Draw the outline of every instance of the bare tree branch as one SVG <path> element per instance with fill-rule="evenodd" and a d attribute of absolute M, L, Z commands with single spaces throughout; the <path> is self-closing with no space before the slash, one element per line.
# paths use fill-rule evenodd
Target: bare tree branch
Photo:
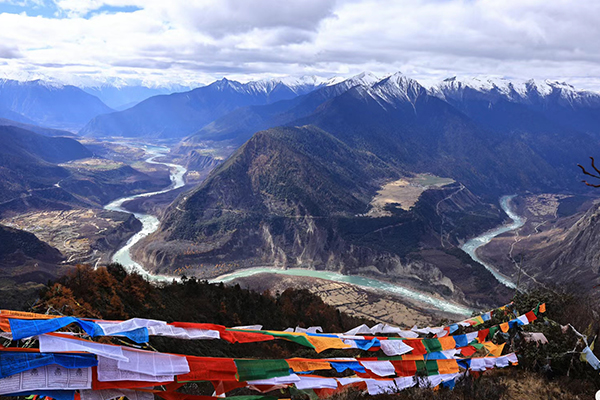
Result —
<path fill-rule="evenodd" d="M 598 169 L 595 165 L 595 161 L 593 157 L 590 157 L 591 161 L 591 164 L 595 171 L 599 174 L 600 174 L 600 170 L 598 170 Z"/>
<path fill-rule="evenodd" d="M 577 164 L 582 170 L 583 173 L 596 179 L 600 180 L 600 171 L 595 165 L 595 161 L 593 157 L 590 157 L 591 161 L 591 165 L 594 170 L 599 174 L 597 176 L 593 173 L 588 172 L 581 164 Z M 585 180 L 581 181 L 590 187 L 600 188 L 600 183 L 596 184 L 590 183 Z"/>

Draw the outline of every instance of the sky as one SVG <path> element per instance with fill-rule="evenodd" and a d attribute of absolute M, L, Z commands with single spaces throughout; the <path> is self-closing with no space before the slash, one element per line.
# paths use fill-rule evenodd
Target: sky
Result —
<path fill-rule="evenodd" d="M 153 85 L 181 84 L 191 86 L 206 84 L 223 77 L 243 81 L 273 77 L 315 75 L 325 78 L 353 75 L 366 70 L 382 76 L 399 71 L 428 85 L 455 75 L 462 77 L 485 76 L 526 79 L 530 78 L 566 81 L 581 89 L 600 90 L 600 0 L 336 0 L 0 0 L 0 77 L 15 79 L 42 78 L 83 85 L 105 82 Z"/>

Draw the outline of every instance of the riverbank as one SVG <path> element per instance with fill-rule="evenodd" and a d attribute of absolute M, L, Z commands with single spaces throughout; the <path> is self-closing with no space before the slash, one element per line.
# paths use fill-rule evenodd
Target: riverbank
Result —
<path fill-rule="evenodd" d="M 431 326 L 439 323 L 442 318 L 452 320 L 463 318 L 460 314 L 445 313 L 438 310 L 423 306 L 400 297 L 372 290 L 368 290 L 356 285 L 311 277 L 302 276 L 280 275 L 269 273 L 262 273 L 242 278 L 237 278 L 230 284 L 238 284 L 243 288 L 251 289 L 260 293 L 267 291 L 272 294 L 281 293 L 288 289 L 304 289 L 318 296 L 327 304 L 333 306 L 341 312 L 360 318 L 366 318 L 379 323 L 386 323 L 401 327 L 410 328 L 415 325 L 422 326 Z"/>

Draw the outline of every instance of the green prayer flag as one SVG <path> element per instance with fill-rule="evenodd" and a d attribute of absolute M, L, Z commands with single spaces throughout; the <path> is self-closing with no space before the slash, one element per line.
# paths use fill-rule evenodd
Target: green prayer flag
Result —
<path fill-rule="evenodd" d="M 437 360 L 426 360 L 428 361 L 417 360 L 416 362 L 415 360 L 417 371 L 417 375 L 424 375 L 428 376 L 435 375 L 439 374 L 438 363 L 437 365 Z"/>
<path fill-rule="evenodd" d="M 288 364 L 285 360 L 252 360 L 234 359 L 234 361 L 238 370 L 238 381 L 244 381 L 266 379 L 290 375 L 290 368 Z"/>
<path fill-rule="evenodd" d="M 442 350 L 442 346 L 438 339 L 423 339 L 422 342 L 426 349 L 428 353 L 437 352 L 443 351 Z"/>
<path fill-rule="evenodd" d="M 500 326 L 496 325 L 491 327 L 490 326 L 489 337 L 493 339 L 493 338 L 495 334 L 499 329 L 499 327 Z"/>

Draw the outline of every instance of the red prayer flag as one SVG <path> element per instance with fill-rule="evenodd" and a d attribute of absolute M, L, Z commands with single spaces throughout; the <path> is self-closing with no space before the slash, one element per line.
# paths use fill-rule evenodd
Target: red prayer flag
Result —
<path fill-rule="evenodd" d="M 417 373 L 416 361 L 412 360 L 393 360 L 389 362 L 391 362 L 394 366 L 396 372 L 398 376 L 413 376 Z"/>
<path fill-rule="evenodd" d="M 423 343 L 422 344 L 422 339 L 406 339 L 404 340 L 403 340 L 405 344 L 413 348 L 414 350 L 409 353 L 415 355 L 420 355 L 428 353 L 427 352 L 427 351 Z"/>
<path fill-rule="evenodd" d="M 177 382 L 196 381 L 212 381 L 229 380 L 236 381 L 237 368 L 233 359 L 186 356 L 191 371 L 187 374 L 177 375 Z"/>
<path fill-rule="evenodd" d="M 535 321 L 538 318 L 534 315 L 536 314 L 532 311 L 530 311 L 525 314 L 529 322 Z"/>
<path fill-rule="evenodd" d="M 473 355 L 477 350 L 477 349 L 472 346 L 468 346 L 460 348 L 462 356 L 469 357 Z"/>
<path fill-rule="evenodd" d="M 489 333 L 489 329 L 486 329 L 478 331 L 478 341 L 481 343 L 483 343 L 486 339 Z"/>

